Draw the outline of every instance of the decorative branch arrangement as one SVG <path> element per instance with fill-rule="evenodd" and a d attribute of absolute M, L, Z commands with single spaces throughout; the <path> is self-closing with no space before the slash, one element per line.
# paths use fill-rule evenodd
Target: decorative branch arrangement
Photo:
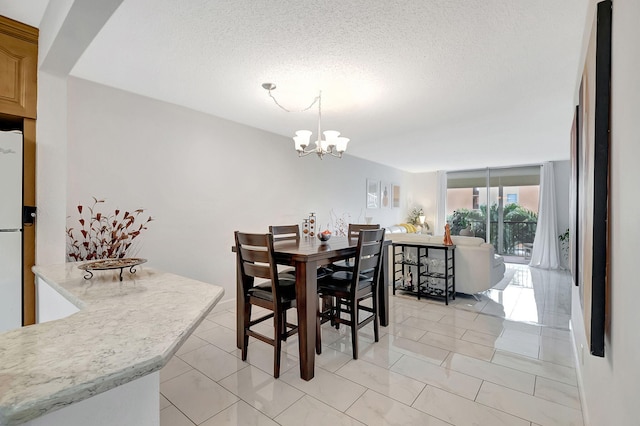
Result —
<path fill-rule="evenodd" d="M 106 200 L 99 200 L 93 196 L 94 203 L 90 206 L 77 205 L 80 217 L 77 222 L 81 228 L 67 227 L 67 261 L 79 261 L 126 257 L 132 248 L 133 241 L 147 228 L 147 224 L 153 220 L 151 216 L 144 220 L 139 218 L 145 209 L 138 209 L 131 212 L 118 209 L 106 214 L 100 211 L 99 206 Z"/>
<path fill-rule="evenodd" d="M 346 212 L 339 216 L 331 208 L 330 213 L 330 224 L 327 224 L 327 227 L 333 229 L 333 234 L 337 236 L 347 236 L 348 229 L 348 225 L 351 221 L 351 215 Z"/>

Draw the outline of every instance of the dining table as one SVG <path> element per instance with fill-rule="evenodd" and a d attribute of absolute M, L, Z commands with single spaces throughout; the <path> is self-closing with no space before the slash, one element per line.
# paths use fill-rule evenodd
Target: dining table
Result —
<path fill-rule="evenodd" d="M 316 328 L 316 322 L 318 307 L 317 280 L 317 269 L 337 261 L 355 257 L 358 239 L 339 236 L 334 236 L 325 242 L 311 237 L 282 241 L 274 243 L 274 255 L 277 264 L 283 265 L 294 266 L 296 273 L 296 297 L 298 328 L 300 377 L 308 381 L 314 377 L 315 362 Z M 378 284 L 379 321 L 381 326 L 387 326 L 389 322 L 389 279 L 388 252 L 392 242 L 385 240 L 383 248 L 383 255 L 381 271 Z M 244 338 L 244 302 L 241 277 L 238 264 L 237 269 L 237 347 L 241 349 Z"/>

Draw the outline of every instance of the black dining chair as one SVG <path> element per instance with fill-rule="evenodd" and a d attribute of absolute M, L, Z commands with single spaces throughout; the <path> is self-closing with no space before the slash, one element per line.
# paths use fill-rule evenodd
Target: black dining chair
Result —
<path fill-rule="evenodd" d="M 373 321 L 374 335 L 375 342 L 379 341 L 378 306 L 378 293 L 377 289 L 383 257 L 382 252 L 383 248 L 385 230 L 363 230 L 359 232 L 357 247 L 352 271 L 343 270 L 337 271 L 318 281 L 318 293 L 324 297 L 332 297 L 337 300 L 330 309 L 319 309 L 317 321 L 317 329 L 316 350 L 319 354 L 321 350 L 321 324 L 327 320 L 336 325 L 343 324 L 351 326 L 351 334 L 353 358 L 358 359 L 358 330 Z M 368 299 L 372 299 L 372 306 L 366 306 L 361 303 Z M 370 314 L 365 319 L 360 319 L 360 311 Z"/>
<path fill-rule="evenodd" d="M 274 242 L 291 241 L 300 242 L 300 230 L 298 225 L 269 225 L 269 231 L 273 236 Z M 279 272 L 279 275 L 284 278 L 293 278 L 295 281 L 295 268 L 287 268 Z"/>
<path fill-rule="evenodd" d="M 269 228 L 269 232 L 273 234 L 274 243 L 275 242 L 292 240 L 295 241 L 300 241 L 300 232 L 299 225 L 270 225 Z"/>
<path fill-rule="evenodd" d="M 348 228 L 347 237 L 351 240 L 357 240 L 359 236 L 359 232 L 362 230 L 380 230 L 380 224 L 353 224 L 349 223 Z M 348 271 L 352 271 L 354 263 L 354 259 L 350 258 L 332 263 L 329 268 L 335 271 L 339 270 Z"/>
<path fill-rule="evenodd" d="M 295 279 L 279 277 L 274 259 L 273 234 L 249 234 L 236 231 L 235 238 L 237 257 L 242 283 L 242 293 L 236 296 L 244 298 L 242 356 L 242 360 L 246 362 L 248 351 L 249 336 L 274 346 L 274 377 L 279 378 L 282 342 L 288 337 L 296 333 L 298 329 L 296 325 L 286 322 L 286 311 L 296 307 Z M 253 327 L 272 318 L 274 325 L 274 334 L 270 336 L 257 332 Z M 251 319 L 252 305 L 261 307 L 272 312 L 255 319 Z M 256 284 L 255 279 L 263 280 Z"/>
<path fill-rule="evenodd" d="M 300 230 L 299 225 L 269 225 L 269 232 L 273 234 L 274 242 L 293 241 L 300 242 Z M 295 268 L 288 268 L 279 272 L 280 276 L 287 277 L 291 277 L 295 280 Z M 318 268 L 317 273 L 317 278 L 320 279 L 333 271 L 324 266 Z"/>

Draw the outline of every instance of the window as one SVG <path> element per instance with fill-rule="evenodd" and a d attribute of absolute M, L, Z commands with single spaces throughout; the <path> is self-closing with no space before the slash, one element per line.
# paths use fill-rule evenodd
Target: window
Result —
<path fill-rule="evenodd" d="M 528 166 L 526 167 L 516 167 L 447 172 L 446 218 L 451 227 L 451 235 L 458 235 L 462 229 L 471 228 L 476 237 L 480 237 L 493 244 L 499 254 L 524 256 L 526 244 L 533 243 L 537 222 L 540 175 L 540 166 Z"/>

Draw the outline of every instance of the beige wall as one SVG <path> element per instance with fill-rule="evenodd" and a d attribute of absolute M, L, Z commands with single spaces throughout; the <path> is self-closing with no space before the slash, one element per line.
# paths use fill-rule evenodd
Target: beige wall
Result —
<path fill-rule="evenodd" d="M 580 384 L 586 425 L 638 425 L 638 397 L 640 393 L 640 327 L 640 311 L 638 307 L 638 286 L 637 249 L 640 238 L 640 229 L 637 225 L 637 213 L 640 208 L 640 200 L 635 196 L 640 178 L 638 163 L 640 156 L 640 144 L 638 140 L 640 129 L 637 113 L 640 109 L 640 80 L 637 75 L 640 68 L 640 49 L 636 46 L 640 36 L 640 2 L 636 0 L 613 0 L 612 33 L 610 159 L 610 201 L 609 271 L 604 358 L 590 356 L 585 333 L 578 288 L 573 286 L 572 313 L 572 330 L 578 356 L 578 380 Z M 592 22 L 590 18 L 585 28 L 585 38 Z"/>
<path fill-rule="evenodd" d="M 340 159 L 329 158 L 321 161 L 314 157 L 298 158 L 287 138 L 178 106 L 76 78 L 69 78 L 67 84 L 69 127 L 68 134 L 67 197 L 67 216 L 75 217 L 76 205 L 89 202 L 93 196 L 108 199 L 105 208 L 142 208 L 155 218 L 142 238 L 139 256 L 149 259 L 150 266 L 225 287 L 225 301 L 235 298 L 235 262 L 231 249 L 234 231 L 266 232 L 269 225 L 300 223 L 311 211 L 316 213 L 319 227 L 336 229 L 331 225 L 332 219 L 344 218 L 346 222 L 363 223 L 366 215 L 384 227 L 405 221 L 406 210 L 401 208 L 366 209 L 366 178 L 396 183 L 401 186 L 401 203 L 405 206 L 410 186 L 408 173 L 347 155 Z M 114 158 L 118 159 L 118 167 L 114 167 Z"/>
<path fill-rule="evenodd" d="M 518 204 L 523 207 L 534 212 L 538 212 L 539 194 L 539 186 L 534 186 L 505 187 L 504 188 L 503 192 L 505 199 L 506 204 L 507 195 L 510 194 L 514 194 L 514 193 L 518 195 Z"/>
<path fill-rule="evenodd" d="M 538 212 L 539 190 L 539 186 L 521 186 L 519 187 L 504 187 L 503 193 L 506 201 L 507 194 L 518 194 L 518 204 L 534 212 Z M 447 190 L 447 215 L 452 214 L 456 210 L 464 208 L 469 210 L 473 208 L 473 192 L 472 188 L 453 188 Z M 486 205 L 486 189 L 479 189 L 479 205 Z M 491 204 L 497 203 L 498 192 L 498 188 L 491 188 Z"/>
<path fill-rule="evenodd" d="M 462 208 L 471 210 L 473 207 L 473 192 L 472 188 L 453 188 L 447 190 L 447 203 L 446 207 L 447 215 L 448 217 L 454 211 Z M 481 202 L 480 204 L 485 204 Z"/>

